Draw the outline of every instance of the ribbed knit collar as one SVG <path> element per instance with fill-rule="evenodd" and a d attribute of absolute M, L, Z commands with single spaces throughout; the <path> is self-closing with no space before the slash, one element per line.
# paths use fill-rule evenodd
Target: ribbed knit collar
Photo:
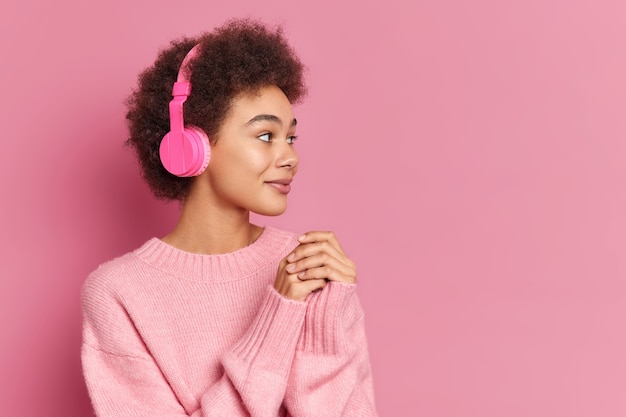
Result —
<path fill-rule="evenodd" d="M 134 251 L 135 255 L 150 265 L 184 279 L 199 281 L 223 281 L 239 279 L 250 276 L 267 266 L 280 260 L 297 242 L 293 234 L 270 227 L 265 227 L 260 236 L 250 245 L 230 253 L 209 255 L 189 253 L 172 246 L 155 237 L 150 239 L 142 246 Z"/>

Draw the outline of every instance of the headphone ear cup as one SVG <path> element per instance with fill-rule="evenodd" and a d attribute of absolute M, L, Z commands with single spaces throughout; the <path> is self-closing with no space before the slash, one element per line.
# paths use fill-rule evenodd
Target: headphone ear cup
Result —
<path fill-rule="evenodd" d="M 210 145 L 208 137 L 205 132 L 200 129 L 192 127 L 186 127 L 182 133 L 182 137 L 169 132 L 162 140 L 160 146 L 160 158 L 163 165 L 170 173 L 180 177 L 187 177 L 198 176 L 207 168 L 210 158 Z"/>
<path fill-rule="evenodd" d="M 193 135 L 198 148 L 198 158 L 196 161 L 197 170 L 196 170 L 189 176 L 197 176 L 201 174 L 205 171 L 208 166 L 210 159 L 210 153 L 211 151 L 209 138 L 207 134 L 201 129 L 193 127 L 189 127 L 184 129 L 184 133 L 188 135 Z"/>

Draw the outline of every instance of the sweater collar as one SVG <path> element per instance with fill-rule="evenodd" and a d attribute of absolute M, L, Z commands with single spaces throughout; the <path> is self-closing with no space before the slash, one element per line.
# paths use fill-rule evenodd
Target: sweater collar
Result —
<path fill-rule="evenodd" d="M 152 238 L 133 253 L 141 259 L 154 267 L 181 278 L 196 281 L 227 281 L 248 277 L 269 266 L 275 266 L 297 243 L 294 234 L 270 227 L 265 227 L 262 233 L 253 243 L 236 251 L 224 254 L 194 254 L 176 248 L 155 237 Z"/>

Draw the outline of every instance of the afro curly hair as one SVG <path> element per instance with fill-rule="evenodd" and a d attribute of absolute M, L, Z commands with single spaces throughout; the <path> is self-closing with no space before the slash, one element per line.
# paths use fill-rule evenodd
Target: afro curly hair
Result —
<path fill-rule="evenodd" d="M 213 140 L 228 113 L 233 99 L 241 93 L 255 93 L 264 86 L 275 85 L 283 91 L 291 103 L 298 103 L 306 94 L 303 65 L 285 38 L 281 27 L 270 28 L 257 21 L 242 19 L 230 21 L 212 32 L 203 34 L 195 38 L 184 38 L 172 41 L 168 48 L 161 50 L 154 64 L 138 76 L 138 87 L 126 100 L 129 137 L 126 143 L 134 150 L 140 165 L 142 174 L 155 197 L 165 200 L 184 200 L 188 194 L 193 178 L 175 176 L 167 171 L 161 163 L 159 153 L 160 142 L 169 130 L 169 103 L 172 98 L 171 91 L 184 57 L 194 46 L 199 44 L 199 53 L 185 66 L 192 86 L 192 91 L 184 105 L 185 124 L 200 127 Z"/>

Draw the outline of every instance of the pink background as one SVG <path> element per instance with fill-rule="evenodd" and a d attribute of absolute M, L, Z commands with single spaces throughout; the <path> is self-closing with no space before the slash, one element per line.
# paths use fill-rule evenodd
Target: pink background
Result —
<path fill-rule="evenodd" d="M 250 15 L 282 25 L 309 69 L 310 97 L 298 108 L 301 166 L 286 215 L 258 221 L 298 231 L 333 229 L 359 267 L 361 296 L 366 312 L 379 411 L 382 416 L 626 416 L 626 117 L 626 3 L 620 0 L 338 1 L 143 1 L 13 0 L 0 5 L 0 35 L 2 220 L 0 315 L 3 336 L 0 345 L 0 416 L 91 416 L 80 368 L 80 288 L 85 276 L 101 262 L 135 248 L 151 236 L 165 234 L 176 218 L 177 206 L 155 202 L 141 181 L 130 152 L 125 147 L 124 100 L 134 85 L 138 73 L 171 38 L 206 31 L 229 17 Z"/>

